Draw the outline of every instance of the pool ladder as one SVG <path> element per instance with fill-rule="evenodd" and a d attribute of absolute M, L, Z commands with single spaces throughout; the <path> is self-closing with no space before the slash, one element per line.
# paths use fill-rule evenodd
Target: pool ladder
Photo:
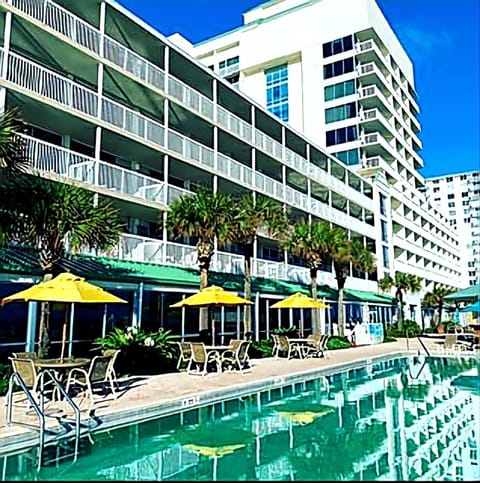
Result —
<path fill-rule="evenodd" d="M 421 346 L 424 350 L 427 356 L 431 356 L 428 350 L 428 349 L 424 343 L 421 339 L 421 335 L 417 335 L 416 337 Z M 407 351 L 409 350 L 409 342 L 410 336 L 408 328 L 405 333 L 406 337 Z M 418 351 L 418 355 L 420 355 L 420 348 Z"/>
<path fill-rule="evenodd" d="M 82 425 L 80 419 L 80 410 L 51 370 L 43 370 L 38 377 L 39 395 L 40 393 L 39 401 L 37 402 L 21 376 L 17 371 L 13 372 L 9 380 L 9 385 L 6 404 L 6 419 L 7 425 L 16 424 L 39 430 L 39 442 L 37 466 L 38 471 L 44 463 L 44 451 L 47 446 L 67 440 L 73 440 L 73 452 L 62 456 L 62 459 L 72 456 L 74 463 L 78 457 L 81 432 Z M 36 413 L 39 421 L 39 428 L 23 421 L 13 421 L 13 407 L 15 404 L 13 398 L 13 392 L 14 384 L 20 387 L 27 399 L 29 407 Z M 50 386 L 52 389 L 52 394 L 61 395 L 66 403 L 73 411 L 74 415 L 73 419 L 67 417 L 67 414 L 60 409 L 49 415 L 45 405 L 45 397 L 46 389 Z M 48 417 L 56 419 L 62 429 L 54 430 L 47 428 L 46 421 Z M 46 439 L 47 433 L 50 437 Z"/>

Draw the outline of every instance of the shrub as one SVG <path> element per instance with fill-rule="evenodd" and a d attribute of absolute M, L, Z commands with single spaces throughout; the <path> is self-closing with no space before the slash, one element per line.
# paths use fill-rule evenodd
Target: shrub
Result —
<path fill-rule="evenodd" d="M 257 341 L 252 341 L 249 350 L 249 356 L 253 358 L 263 358 L 272 357 L 273 353 L 273 340 L 270 338 L 264 339 Z"/>
<path fill-rule="evenodd" d="M 4 364 L 0 363 L 0 395 L 4 395 L 7 392 L 9 379 L 12 372 L 12 367 L 8 364 Z"/>
<path fill-rule="evenodd" d="M 331 350 L 340 349 L 351 347 L 351 344 L 346 337 L 337 336 L 334 336 L 330 337 L 327 343 L 327 350 Z"/>
<path fill-rule="evenodd" d="M 129 327 L 125 330 L 116 328 L 103 338 L 97 338 L 94 342 L 94 349 L 120 349 L 116 364 L 116 370 L 118 374 L 123 375 L 156 374 L 168 372 L 175 370 L 178 353 L 177 347 L 174 343 L 175 339 L 170 330 L 165 330 L 162 328 L 155 332 L 145 332 L 141 329 L 134 327 Z"/>
<path fill-rule="evenodd" d="M 298 337 L 298 334 L 297 329 L 295 326 L 291 326 L 287 328 L 279 328 L 272 330 L 272 334 L 284 335 L 288 337 Z"/>

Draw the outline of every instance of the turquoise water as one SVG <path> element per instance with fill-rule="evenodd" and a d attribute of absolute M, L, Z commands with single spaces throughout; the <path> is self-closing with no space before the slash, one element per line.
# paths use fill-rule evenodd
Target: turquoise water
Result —
<path fill-rule="evenodd" d="M 67 480 L 88 481 L 111 480 L 186 480 L 201 481 L 224 480 L 394 480 L 480 480 L 478 449 L 480 438 L 479 358 L 425 358 L 419 357 L 397 358 L 278 388 L 264 390 L 239 399 L 234 399 L 155 420 L 93 435 L 94 444 L 82 439 L 81 455 L 75 464 L 64 459 L 35 471 L 34 451 L 2 458 L 3 480 Z M 61 449 L 57 448 L 57 456 L 61 456 Z"/>

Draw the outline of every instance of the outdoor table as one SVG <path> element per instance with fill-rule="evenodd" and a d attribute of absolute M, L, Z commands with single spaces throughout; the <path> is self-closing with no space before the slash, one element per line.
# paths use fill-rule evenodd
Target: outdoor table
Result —
<path fill-rule="evenodd" d="M 306 356 L 305 355 L 303 348 L 306 346 L 311 345 L 313 341 L 312 339 L 304 338 L 294 338 L 288 337 L 289 342 L 294 344 L 298 346 L 299 348 L 299 353 L 302 359 Z"/>
<path fill-rule="evenodd" d="M 61 383 L 64 377 L 70 369 L 86 366 L 90 363 L 90 359 L 86 358 L 64 358 L 63 361 L 59 358 L 54 358 L 52 359 L 36 359 L 33 361 L 36 368 L 40 370 L 47 369 L 52 369 L 55 373 Z"/>
<path fill-rule="evenodd" d="M 205 349 L 208 355 L 209 352 L 216 352 L 220 357 L 222 353 L 228 350 L 232 350 L 232 347 L 229 345 L 221 345 L 217 346 L 213 345 L 205 345 Z"/>

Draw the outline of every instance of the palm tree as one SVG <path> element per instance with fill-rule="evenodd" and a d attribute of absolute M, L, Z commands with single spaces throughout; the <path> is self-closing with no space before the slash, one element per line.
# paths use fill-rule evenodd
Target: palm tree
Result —
<path fill-rule="evenodd" d="M 28 159 L 26 155 L 26 148 L 24 139 L 17 135 L 24 131 L 24 126 L 19 113 L 18 109 L 11 109 L 0 114 L 0 166 L 8 176 L 25 172 L 28 166 Z"/>
<path fill-rule="evenodd" d="M 26 246 L 37 250 L 44 281 L 48 280 L 59 272 L 59 265 L 68 250 L 74 253 L 84 249 L 107 249 L 117 244 L 124 225 L 121 221 L 119 212 L 110 202 L 103 199 L 96 200 L 94 193 L 72 184 L 55 182 L 42 178 L 36 174 L 24 174 L 5 178 L 0 184 L 0 245 Z M 42 304 L 39 332 L 40 341 L 39 355 L 44 356 L 47 350 L 48 340 L 48 320 L 49 306 L 48 302 Z"/>
<path fill-rule="evenodd" d="M 304 220 L 301 220 L 290 226 L 281 242 L 282 247 L 289 253 L 300 258 L 304 261 L 310 272 L 311 296 L 316 301 L 318 293 L 317 287 L 317 275 L 319 270 L 325 262 L 324 258 L 328 251 L 328 236 L 330 229 L 329 223 L 324 221 L 314 221 L 310 223 Z M 320 330 L 317 310 L 313 310 L 313 334 L 319 334 Z"/>
<path fill-rule="evenodd" d="M 421 290 L 421 278 L 415 275 L 397 271 L 392 279 L 391 275 L 386 275 L 385 277 L 378 281 L 379 288 L 384 291 L 389 291 L 394 287 L 396 288 L 395 297 L 397 304 L 397 310 L 398 330 L 403 332 L 404 312 L 404 294 L 408 292 L 415 292 Z"/>
<path fill-rule="evenodd" d="M 244 281 L 244 298 L 251 300 L 251 265 L 254 254 L 254 244 L 258 231 L 264 228 L 268 236 L 276 237 L 286 230 L 287 222 L 287 215 L 281 204 L 274 200 L 263 196 L 254 197 L 248 193 L 238 198 L 234 203 L 233 225 L 231 233 L 232 241 L 242 246 L 245 258 L 244 265 L 245 278 Z M 251 332 L 251 306 L 245 306 L 244 313 L 244 333 Z"/>
<path fill-rule="evenodd" d="M 197 261 L 200 272 L 200 291 L 208 285 L 208 274 L 215 247 L 215 242 L 224 243 L 231 241 L 232 227 L 232 218 L 234 202 L 231 195 L 224 193 L 215 193 L 201 186 L 195 194 L 182 196 L 174 201 L 170 206 L 167 218 L 167 229 L 171 238 L 188 237 L 197 238 Z M 207 310 L 200 309 L 200 331 L 208 328 Z"/>
<path fill-rule="evenodd" d="M 422 307 L 432 308 L 436 309 L 438 318 L 434 322 L 433 329 L 437 330 L 441 323 L 442 319 L 442 315 L 444 303 L 444 297 L 454 292 L 454 289 L 445 287 L 441 285 L 435 285 L 431 292 L 426 293 L 422 301 Z"/>
<path fill-rule="evenodd" d="M 344 229 L 333 225 L 328 234 L 328 251 L 323 258 L 333 262 L 338 292 L 338 334 L 343 337 L 345 324 L 343 307 L 344 305 L 344 290 L 347 278 L 350 276 L 351 264 L 354 269 L 363 272 L 372 272 L 376 270 L 373 255 L 369 249 L 363 246 L 362 242 L 357 239 L 348 239 L 348 232 Z"/>

